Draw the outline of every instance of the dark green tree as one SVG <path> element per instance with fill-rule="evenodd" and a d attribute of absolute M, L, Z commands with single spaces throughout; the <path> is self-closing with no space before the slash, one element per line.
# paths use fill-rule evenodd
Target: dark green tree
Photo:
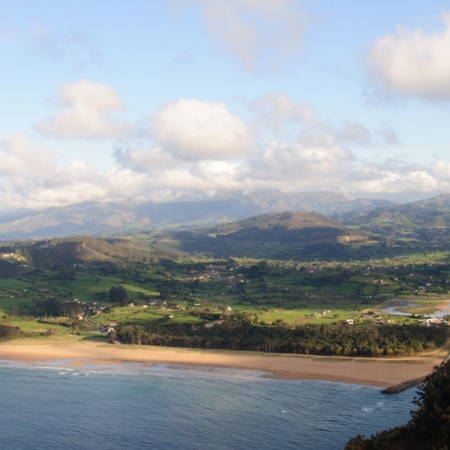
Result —
<path fill-rule="evenodd" d="M 416 434 L 421 440 L 433 442 L 435 447 L 441 449 L 450 448 L 450 360 L 437 368 L 418 389 L 418 396 L 413 402 L 419 407 L 416 411 L 412 412 L 412 424 Z"/>
<path fill-rule="evenodd" d="M 18 270 L 18 265 L 9 262 L 4 260 L 0 259 L 0 277 L 13 277 L 17 276 Z"/>
<path fill-rule="evenodd" d="M 121 285 L 117 286 L 112 286 L 109 292 L 109 298 L 110 302 L 111 302 L 123 305 L 125 304 L 128 297 L 126 289 L 122 286 Z"/>

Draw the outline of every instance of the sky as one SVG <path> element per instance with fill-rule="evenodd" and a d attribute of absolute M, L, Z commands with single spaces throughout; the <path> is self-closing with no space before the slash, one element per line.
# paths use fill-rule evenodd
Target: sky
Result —
<path fill-rule="evenodd" d="M 380 198 L 406 202 L 450 192 L 450 2 L 435 0 L 362 1 L 358 0 L 102 0 L 0 0 L 0 209 L 2 213 L 67 205 L 86 201 L 151 200 L 156 202 L 210 198 L 232 192 L 247 193 L 266 190 L 289 192 L 332 191 L 360 198 Z"/>

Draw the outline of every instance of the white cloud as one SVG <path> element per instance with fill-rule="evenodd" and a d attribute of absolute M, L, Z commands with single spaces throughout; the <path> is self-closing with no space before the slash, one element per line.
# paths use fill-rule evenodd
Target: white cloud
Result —
<path fill-rule="evenodd" d="M 348 179 L 345 184 L 348 191 L 350 192 L 380 197 L 380 196 L 391 197 L 394 195 L 401 198 L 402 196 L 406 198 L 412 194 L 425 193 L 431 196 L 440 193 L 448 191 L 450 187 L 450 166 L 446 162 L 438 161 L 431 166 L 425 166 L 409 163 L 405 161 L 393 159 L 389 159 L 375 164 L 362 161 L 358 161 L 350 170 Z"/>
<path fill-rule="evenodd" d="M 315 113 L 311 105 L 307 103 L 299 104 L 284 94 L 268 94 L 258 99 L 250 104 L 250 109 L 254 117 L 254 125 L 261 130 L 265 130 L 277 135 L 286 134 L 286 130 L 294 129 L 299 130 L 304 125 L 313 126 L 317 124 Z"/>
<path fill-rule="evenodd" d="M 247 69 L 272 68 L 292 57 L 300 48 L 306 27 L 306 21 L 304 12 L 300 10 L 295 0 L 173 0 L 174 5 L 194 5 L 200 9 L 209 32 L 230 49 Z"/>
<path fill-rule="evenodd" d="M 258 154 L 254 155 L 253 159 L 240 167 L 239 174 L 240 179 L 248 185 L 253 184 L 260 187 L 268 185 L 275 189 L 289 192 L 306 189 L 313 190 L 333 189 L 336 185 L 340 186 L 348 172 L 349 166 L 354 161 L 354 155 L 349 151 L 336 145 L 322 146 L 310 146 L 304 143 L 300 142 L 289 145 L 277 142 L 273 142 L 268 145 Z"/>
<path fill-rule="evenodd" d="M 36 147 L 24 138 L 16 137 L 5 141 L 0 150 L 0 190 L 3 209 L 28 208 L 35 209 L 53 206 L 60 206 L 83 201 L 105 199 L 144 198 L 156 201 L 167 201 L 188 198 L 209 198 L 220 192 L 245 190 L 274 189 L 286 192 L 321 190 L 333 190 L 361 196 L 383 197 L 414 192 L 433 194 L 448 191 L 450 187 L 450 164 L 445 161 L 438 161 L 429 167 L 393 160 L 381 161 L 377 164 L 358 160 L 351 151 L 336 144 L 309 147 L 305 142 L 290 143 L 273 141 L 255 152 L 251 157 L 243 161 L 199 160 L 189 161 L 178 159 L 160 149 L 138 148 L 117 152 L 118 163 L 101 173 L 82 161 L 72 161 L 59 166 L 54 163 L 52 151 Z"/>
<path fill-rule="evenodd" d="M 156 140 L 170 152 L 182 159 L 189 160 L 209 159 L 214 160 L 237 158 L 244 156 L 249 150 L 252 144 L 251 136 L 245 124 L 237 117 L 230 114 L 224 104 L 205 101 L 181 99 L 174 103 L 168 105 L 153 117 L 151 124 Z"/>
<path fill-rule="evenodd" d="M 353 155 L 349 151 L 337 146 L 323 146 L 315 147 L 299 143 L 292 146 L 271 146 L 265 149 L 261 160 L 264 164 L 266 171 L 276 171 L 281 178 L 298 179 L 299 177 L 310 180 L 319 177 L 323 177 L 330 174 L 334 175 L 341 165 L 345 164 L 353 159 Z"/>
<path fill-rule="evenodd" d="M 0 148 L 0 177 L 5 177 L 19 179 L 27 177 L 28 175 L 45 174 L 51 165 L 52 153 L 46 149 L 33 146 L 24 136 L 16 135 L 2 141 Z"/>
<path fill-rule="evenodd" d="M 450 183 L 450 161 L 445 161 L 439 160 L 434 163 L 433 167 L 433 171 L 436 176 L 444 180 L 449 183 Z"/>
<path fill-rule="evenodd" d="M 395 33 L 380 37 L 373 45 L 368 52 L 368 62 L 371 73 L 387 91 L 433 99 L 450 100 L 450 59 L 449 55 L 450 41 L 450 11 L 442 15 L 443 30 L 437 31 L 426 31 L 419 29 L 410 29 L 400 26 Z"/>
<path fill-rule="evenodd" d="M 33 209 L 70 204 L 104 196 L 107 192 L 104 187 L 105 181 L 101 175 L 81 161 L 73 161 L 61 166 L 55 165 L 55 154 L 50 150 L 37 146 L 22 136 L 15 136 L 4 140 L 0 149 L 0 190 L 2 197 L 2 207 L 16 209 L 28 208 Z"/>
<path fill-rule="evenodd" d="M 254 117 L 253 127 L 258 130 L 261 139 L 273 138 L 277 141 L 283 141 L 289 145 L 300 142 L 308 147 L 355 145 L 364 147 L 372 145 L 374 135 L 366 126 L 359 122 L 344 120 L 337 123 L 321 120 L 317 116 L 312 106 L 308 103 L 298 103 L 284 94 L 269 94 L 253 102 L 250 107 Z"/>
<path fill-rule="evenodd" d="M 117 92 L 112 88 L 106 85 L 85 80 L 81 80 L 60 86 L 57 96 L 57 100 L 63 107 L 63 111 L 50 120 L 37 125 L 38 130 L 46 134 L 66 138 L 116 138 L 126 136 L 131 130 L 131 126 L 114 118 L 112 113 L 123 109 L 123 104 Z"/>
<path fill-rule="evenodd" d="M 85 162 L 75 160 L 57 165 L 54 151 L 37 146 L 20 135 L 5 140 L 0 147 L 0 191 L 3 209 L 40 208 L 65 205 L 89 200 L 139 198 L 166 201 L 187 198 L 209 198 L 220 192 L 265 189 L 274 189 L 286 192 L 324 190 L 332 190 L 362 196 L 383 197 L 414 192 L 429 193 L 430 196 L 450 189 L 450 163 L 440 160 L 428 167 L 394 159 L 390 160 L 365 161 L 357 157 L 352 147 L 377 143 L 378 130 L 373 133 L 361 123 L 342 120 L 336 124 L 321 120 L 309 105 L 298 104 L 286 96 L 269 96 L 250 105 L 253 115 L 252 128 L 260 130 L 258 140 L 252 141 L 246 124 L 228 112 L 223 104 L 188 100 L 180 100 L 167 106 L 155 115 L 150 124 L 153 128 L 152 141 L 145 144 L 123 146 L 115 151 L 116 162 L 104 171 L 97 170 Z M 381 130 L 390 131 L 388 125 L 382 125 Z M 97 98 L 97 107 L 102 104 Z"/>
<path fill-rule="evenodd" d="M 114 178 L 117 182 L 111 185 L 111 190 L 115 189 L 114 185 L 125 186 L 127 195 L 142 196 L 156 200 L 172 200 L 184 197 L 207 197 L 218 191 L 238 189 L 239 184 L 236 178 L 236 169 L 240 163 L 220 160 L 193 160 L 189 161 L 175 157 L 159 148 L 153 147 L 142 147 L 121 150 L 116 152 L 118 165 L 114 170 Z M 124 174 L 129 174 L 129 179 L 135 183 L 120 181 Z M 114 195 L 125 195 L 122 187 Z"/>
<path fill-rule="evenodd" d="M 131 169 L 137 172 L 148 172 L 155 169 L 159 170 L 171 168 L 177 165 L 177 162 L 171 154 L 156 146 L 152 147 L 151 146 L 147 147 L 132 147 L 128 149 L 123 148 L 115 150 L 115 156 L 120 165 Z"/>
<path fill-rule="evenodd" d="M 393 198 L 400 200 L 413 200 L 425 194 L 430 197 L 450 190 L 450 165 L 446 162 L 440 161 L 429 167 L 409 164 L 401 161 L 385 160 L 375 164 L 357 159 L 341 149 L 306 149 L 302 148 L 284 149 L 271 148 L 266 150 L 263 160 L 258 163 L 249 164 L 240 174 L 239 184 L 240 188 L 253 189 L 274 189 L 286 192 L 331 190 L 348 194 L 358 197 Z"/>

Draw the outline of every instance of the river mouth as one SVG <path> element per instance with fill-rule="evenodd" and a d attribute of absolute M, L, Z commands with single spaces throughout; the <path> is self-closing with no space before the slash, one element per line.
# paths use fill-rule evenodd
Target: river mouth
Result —
<path fill-rule="evenodd" d="M 406 301 L 396 300 L 393 301 L 389 301 L 384 304 L 387 305 L 379 310 L 384 313 L 389 315 L 406 316 L 411 316 L 414 315 L 403 310 L 406 308 L 420 306 L 416 303 Z"/>
<path fill-rule="evenodd" d="M 450 304 L 442 305 L 444 304 L 439 305 L 435 312 L 430 314 L 416 313 L 409 313 L 404 309 L 421 306 L 417 303 L 409 301 L 397 300 L 391 300 L 384 303 L 382 308 L 378 309 L 383 313 L 390 315 L 404 316 L 409 317 L 422 315 L 439 317 L 443 317 L 450 316 Z M 440 309 L 445 307 L 446 305 L 447 309 Z"/>

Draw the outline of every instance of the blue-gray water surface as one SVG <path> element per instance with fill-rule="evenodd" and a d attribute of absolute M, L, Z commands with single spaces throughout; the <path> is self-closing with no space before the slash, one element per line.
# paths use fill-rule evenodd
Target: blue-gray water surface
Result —
<path fill-rule="evenodd" d="M 260 373 L 234 369 L 218 369 L 190 366 L 138 364 L 128 363 L 116 366 L 87 364 L 72 367 L 68 361 L 29 366 L 0 360 L 0 399 L 1 449 L 10 449 L 162 449 L 290 449 L 313 450 L 342 449 L 349 438 L 359 433 L 369 436 L 378 431 L 407 422 L 415 393 L 414 389 L 392 396 L 383 395 L 379 388 L 321 381 L 288 381 L 263 378 Z"/>

